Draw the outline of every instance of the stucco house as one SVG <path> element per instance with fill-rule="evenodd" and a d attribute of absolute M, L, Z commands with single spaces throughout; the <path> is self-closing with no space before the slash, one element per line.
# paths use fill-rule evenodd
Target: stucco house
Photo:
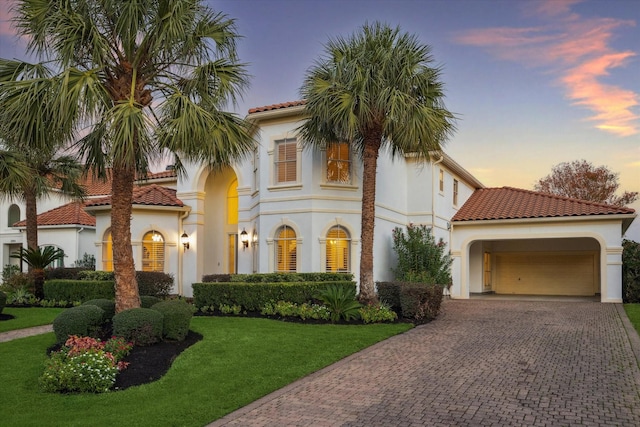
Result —
<path fill-rule="evenodd" d="M 346 144 L 337 143 L 324 150 L 303 150 L 296 130 L 303 121 L 303 102 L 297 101 L 251 109 L 247 117 L 256 124 L 257 149 L 251 158 L 218 172 L 196 164 L 185 165 L 189 175 L 180 178 L 170 169 L 139 181 L 135 191 L 131 230 L 136 269 L 159 270 L 175 275 L 175 293 L 192 296 L 191 283 L 199 282 L 204 274 L 291 271 L 350 271 L 358 280 L 362 165 Z M 464 299 L 481 292 L 574 295 L 600 295 L 603 302 L 621 302 L 621 237 L 635 217 L 633 210 L 550 196 L 525 190 L 486 187 L 444 152 L 434 152 L 428 162 L 419 162 L 411 156 L 393 160 L 387 152 L 380 155 L 377 174 L 374 276 L 376 280 L 391 280 L 395 257 L 392 247 L 392 229 L 410 224 L 426 224 L 450 246 L 453 257 L 451 297 Z M 64 235 L 39 238 L 42 245 L 50 244 L 65 249 L 68 265 L 86 253 L 95 254 L 97 269 L 112 269 L 109 184 L 103 183 L 103 189 L 91 191 L 83 209 L 95 222 L 83 217 L 57 224 Z M 12 217 L 0 223 L 0 260 L 7 265 L 9 252 L 24 243 L 19 204 L 0 202 L 0 212 Z M 73 208 L 60 199 L 57 206 L 39 205 L 41 234 L 62 211 Z M 84 233 L 82 241 L 73 240 Z"/>

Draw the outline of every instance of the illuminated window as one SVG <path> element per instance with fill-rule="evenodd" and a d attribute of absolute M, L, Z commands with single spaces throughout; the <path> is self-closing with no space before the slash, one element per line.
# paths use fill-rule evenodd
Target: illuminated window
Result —
<path fill-rule="evenodd" d="M 458 205 L 458 187 L 459 185 L 457 180 L 455 179 L 454 178 L 453 185 L 453 205 L 456 206 Z"/>
<path fill-rule="evenodd" d="M 11 227 L 16 223 L 20 221 L 20 207 L 15 204 L 13 204 L 9 207 L 8 212 L 8 222 L 7 227 Z"/>
<path fill-rule="evenodd" d="M 327 164 L 326 166 L 327 170 L 326 178 L 327 182 L 347 184 L 351 182 L 351 160 L 349 144 L 345 143 L 334 143 L 327 146 L 326 152 Z"/>
<path fill-rule="evenodd" d="M 142 271 L 164 271 L 165 245 L 163 236 L 156 231 L 152 231 L 145 234 L 142 241 L 142 248 L 143 252 L 142 257 Z"/>
<path fill-rule="evenodd" d="M 285 225 L 278 230 L 274 240 L 276 253 L 275 260 L 276 263 L 275 268 L 275 272 L 297 272 L 297 244 L 295 231 L 291 228 Z"/>
<path fill-rule="evenodd" d="M 350 250 L 351 244 L 348 232 L 342 226 L 336 226 L 331 228 L 327 234 L 326 241 L 326 272 L 350 272 Z"/>
<path fill-rule="evenodd" d="M 276 170 L 276 184 L 297 182 L 297 144 L 295 138 L 288 138 L 286 139 L 275 141 L 276 149 L 276 158 L 275 162 Z"/>
<path fill-rule="evenodd" d="M 112 235 L 110 230 L 107 230 L 105 233 L 102 244 L 102 269 L 105 271 L 113 271 L 113 248 Z"/>
<path fill-rule="evenodd" d="M 439 191 L 442 192 L 444 191 L 444 172 L 441 168 L 439 172 Z"/>

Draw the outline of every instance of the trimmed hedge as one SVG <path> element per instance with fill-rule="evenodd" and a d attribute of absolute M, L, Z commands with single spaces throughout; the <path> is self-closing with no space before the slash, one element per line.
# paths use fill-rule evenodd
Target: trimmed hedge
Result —
<path fill-rule="evenodd" d="M 172 275 L 161 272 L 140 271 L 136 271 L 136 278 L 138 285 L 140 295 L 160 297 L 160 298 L 168 296 L 171 292 L 174 284 L 174 279 Z"/>
<path fill-rule="evenodd" d="M 99 307 L 95 305 L 83 305 L 67 309 L 58 315 L 53 322 L 53 329 L 58 343 L 64 343 L 70 335 L 87 336 L 98 338 L 100 334 L 104 316 L 104 311 Z"/>
<path fill-rule="evenodd" d="M 6 294 L 1 291 L 0 292 L 0 312 L 1 314 L 6 304 L 7 297 Z"/>
<path fill-rule="evenodd" d="M 190 322 L 194 312 L 194 307 L 182 300 L 170 300 L 157 303 L 150 308 L 163 314 L 163 329 L 162 334 L 165 339 L 183 341 L 187 336 L 190 326 Z"/>
<path fill-rule="evenodd" d="M 108 299 L 94 299 L 86 301 L 81 305 L 94 305 L 100 307 L 104 312 L 103 319 L 103 323 L 111 323 L 112 319 L 115 314 L 115 301 Z"/>
<path fill-rule="evenodd" d="M 379 300 L 386 302 L 400 317 L 414 321 L 418 323 L 424 323 L 434 319 L 438 314 L 440 310 L 443 298 L 443 285 L 407 282 L 377 282 Z"/>
<path fill-rule="evenodd" d="M 202 282 L 206 283 L 211 282 L 257 283 L 296 282 L 340 282 L 353 280 L 353 274 L 349 273 L 322 273 L 316 272 L 314 273 L 265 273 L 243 274 L 214 274 L 202 276 Z"/>
<path fill-rule="evenodd" d="M 232 306 L 237 305 L 241 306 L 244 310 L 256 312 L 260 311 L 265 304 L 270 302 L 285 301 L 297 304 L 310 303 L 316 300 L 319 291 L 332 284 L 355 288 L 356 284 L 352 281 L 338 281 L 298 282 L 252 283 L 219 283 L 213 282 L 193 284 L 194 300 L 194 305 L 199 309 L 206 306 L 218 307 L 222 305 Z"/>
<path fill-rule="evenodd" d="M 143 346 L 152 344 L 161 341 L 163 329 L 163 315 L 160 311 L 144 308 L 134 308 L 117 313 L 113 318 L 113 333 L 115 336 L 122 337 L 136 345 Z"/>
<path fill-rule="evenodd" d="M 94 299 L 115 299 L 115 293 L 113 281 L 99 281 L 77 280 L 51 280 L 44 283 L 44 295 L 46 300 L 67 301 L 78 301 L 82 302 Z"/>
<path fill-rule="evenodd" d="M 154 305 L 162 301 L 160 298 L 153 296 L 141 295 L 143 296 L 140 296 L 141 303 L 141 307 L 144 308 L 150 308 Z"/>
<path fill-rule="evenodd" d="M 59 267 L 57 268 L 49 269 L 45 270 L 45 280 L 54 280 L 58 279 L 69 280 L 80 280 L 82 272 L 87 271 L 94 271 L 87 268 L 75 267 Z"/>

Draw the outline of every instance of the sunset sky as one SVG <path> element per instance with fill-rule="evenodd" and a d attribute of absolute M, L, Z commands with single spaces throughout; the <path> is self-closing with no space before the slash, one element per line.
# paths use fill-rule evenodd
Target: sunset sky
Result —
<path fill-rule="evenodd" d="M 584 159 L 596 165 L 605 165 L 619 174 L 622 190 L 640 191 L 640 3 L 636 0 L 443 0 L 209 0 L 211 7 L 236 19 L 237 30 L 243 37 L 238 46 L 241 60 L 248 64 L 251 86 L 236 111 L 244 116 L 249 108 L 300 99 L 299 89 L 306 71 L 323 52 L 323 46 L 330 37 L 349 36 L 366 22 L 381 21 L 416 35 L 423 42 L 431 46 L 435 63 L 441 66 L 446 93 L 446 106 L 458 116 L 457 131 L 444 147 L 446 151 L 487 186 L 509 186 L 532 189 L 536 180 L 548 174 L 553 166 L 561 162 Z M 0 58 L 25 58 L 24 42 L 16 38 L 10 25 L 8 7 L 0 9 Z M 640 219 L 636 219 L 626 236 L 640 242 Z M 640 201 L 631 206 L 640 212 Z"/>

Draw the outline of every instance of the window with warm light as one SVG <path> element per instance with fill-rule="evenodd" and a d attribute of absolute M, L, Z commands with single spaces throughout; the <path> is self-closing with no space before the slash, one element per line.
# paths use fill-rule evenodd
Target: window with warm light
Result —
<path fill-rule="evenodd" d="M 327 234 L 326 241 L 326 272 L 350 272 L 350 250 L 351 244 L 348 232 L 342 226 L 336 226 L 331 228 Z"/>
<path fill-rule="evenodd" d="M 286 138 L 286 139 L 275 141 L 276 155 L 275 164 L 276 173 L 275 180 L 276 184 L 293 183 L 297 182 L 297 143 L 295 138 Z"/>
<path fill-rule="evenodd" d="M 326 167 L 326 178 L 327 182 L 332 183 L 347 184 L 351 183 L 351 155 L 349 144 L 345 143 L 334 143 L 328 145 L 326 151 L 326 158 L 327 162 Z"/>
<path fill-rule="evenodd" d="M 439 172 L 439 191 L 442 192 L 444 191 L 444 170 L 440 169 Z"/>
<path fill-rule="evenodd" d="M 142 271 L 164 271 L 165 247 L 164 237 L 156 231 L 150 231 L 145 234 L 142 241 Z"/>
<path fill-rule="evenodd" d="M 275 258 L 276 263 L 275 268 L 276 272 L 297 272 L 297 243 L 295 230 L 285 225 L 278 230 L 274 239 L 276 255 Z"/>
<path fill-rule="evenodd" d="M 229 186 L 227 192 L 227 224 L 238 224 L 238 190 L 237 192 L 238 183 L 237 179 L 234 179 Z"/>
<path fill-rule="evenodd" d="M 107 230 L 104 235 L 102 245 L 102 269 L 105 271 L 113 271 L 113 244 L 111 231 Z"/>
<path fill-rule="evenodd" d="M 458 180 L 454 179 L 453 184 L 453 205 L 456 206 L 458 205 L 458 199 L 459 185 Z"/>

